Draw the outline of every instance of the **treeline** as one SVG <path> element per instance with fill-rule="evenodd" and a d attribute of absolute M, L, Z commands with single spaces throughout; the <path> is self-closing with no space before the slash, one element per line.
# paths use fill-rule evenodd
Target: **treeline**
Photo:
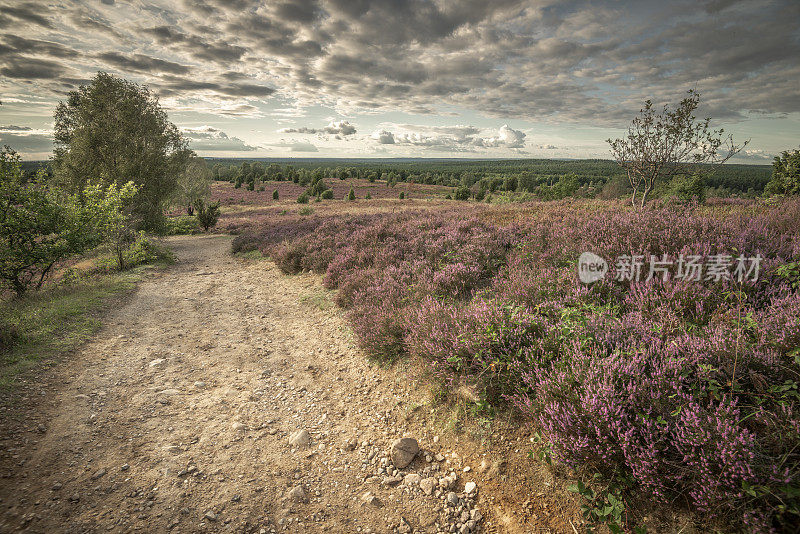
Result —
<path fill-rule="evenodd" d="M 372 182 L 380 180 L 392 185 L 399 182 L 406 182 L 453 187 L 454 195 L 463 196 L 466 188 L 469 197 L 480 198 L 494 192 L 528 192 L 543 198 L 584 197 L 602 196 L 611 198 L 628 194 L 627 181 L 619 166 L 613 161 L 595 159 L 570 161 L 537 159 L 468 161 L 462 160 L 392 160 L 388 161 L 356 160 L 293 160 L 289 163 L 265 160 L 217 159 L 207 158 L 214 179 L 233 183 L 237 186 L 255 190 L 263 181 L 286 180 L 307 186 L 321 179 L 365 179 Z M 755 196 L 762 193 L 772 174 L 772 167 L 763 165 L 727 165 L 705 177 L 701 186 L 707 196 Z M 669 190 L 670 184 L 662 184 L 662 194 Z"/>

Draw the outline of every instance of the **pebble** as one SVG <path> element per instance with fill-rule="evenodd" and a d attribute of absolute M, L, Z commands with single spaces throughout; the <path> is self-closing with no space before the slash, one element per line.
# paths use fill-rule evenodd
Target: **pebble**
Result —
<path fill-rule="evenodd" d="M 305 491 L 301 485 L 297 485 L 290 490 L 288 494 L 288 498 L 295 502 L 303 502 L 307 499 Z"/>
<path fill-rule="evenodd" d="M 91 477 L 92 480 L 96 480 L 104 476 L 107 472 L 108 471 L 104 468 L 100 468 L 102 469 L 97 470 Z"/>
<path fill-rule="evenodd" d="M 244 424 L 240 422 L 234 422 L 232 425 L 233 430 L 239 432 L 243 432 L 247 430 L 247 426 Z"/>
<path fill-rule="evenodd" d="M 166 359 L 162 358 L 158 358 L 149 362 L 149 367 L 151 367 L 151 368 L 160 366 L 166 363 Z"/>
<path fill-rule="evenodd" d="M 474 482 L 470 481 L 466 483 L 464 488 L 464 492 L 468 494 L 472 494 L 476 489 L 476 483 Z"/>
<path fill-rule="evenodd" d="M 205 513 L 204 518 L 214 523 L 217 519 L 217 515 L 212 511 L 210 510 Z"/>
<path fill-rule="evenodd" d="M 295 447 L 307 447 L 310 443 L 310 435 L 304 428 L 292 434 L 289 438 L 289 444 Z"/>

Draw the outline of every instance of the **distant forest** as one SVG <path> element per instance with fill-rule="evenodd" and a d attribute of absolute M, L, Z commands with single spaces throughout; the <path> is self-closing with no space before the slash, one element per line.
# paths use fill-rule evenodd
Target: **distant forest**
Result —
<path fill-rule="evenodd" d="M 204 158 L 214 179 L 247 184 L 256 180 L 289 180 L 301 183 L 309 182 L 317 175 L 331 179 L 356 178 L 397 182 L 410 182 L 457 187 L 477 188 L 488 192 L 507 191 L 538 193 L 561 184 L 571 184 L 578 196 L 593 196 L 605 190 L 608 196 L 623 195 L 626 188 L 626 181 L 621 169 L 614 161 L 599 159 L 571 160 L 537 159 L 489 160 L 427 159 L 387 159 L 265 158 Z M 772 165 L 756 165 L 728 164 L 705 176 L 704 183 L 708 196 L 756 196 L 762 193 L 772 174 Z M 23 162 L 24 170 L 31 174 L 49 162 Z"/>

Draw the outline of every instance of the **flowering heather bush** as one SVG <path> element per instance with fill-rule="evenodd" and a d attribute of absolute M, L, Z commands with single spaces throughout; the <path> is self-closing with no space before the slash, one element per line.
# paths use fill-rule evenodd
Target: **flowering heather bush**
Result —
<path fill-rule="evenodd" d="M 750 531 L 793 531 L 800 518 L 800 293 L 779 267 L 800 260 L 800 203 L 717 202 L 704 206 L 656 203 L 638 212 L 616 203 L 567 200 L 514 206 L 477 206 L 363 215 L 343 215 L 276 222 L 237 240 L 238 246 L 257 246 L 287 272 L 309 269 L 323 274 L 326 286 L 338 289 L 337 303 L 346 308 L 363 348 L 372 355 L 391 358 L 407 353 L 424 360 L 444 383 L 467 383 L 487 401 L 516 409 L 551 440 L 556 457 L 570 465 L 587 465 L 611 478 L 622 476 L 635 481 L 646 493 L 666 502 L 686 502 L 709 519 Z M 653 280 L 622 283 L 608 277 L 586 287 L 577 278 L 576 259 L 585 250 L 610 260 L 624 254 L 670 255 L 730 253 L 764 257 L 758 282 Z"/>

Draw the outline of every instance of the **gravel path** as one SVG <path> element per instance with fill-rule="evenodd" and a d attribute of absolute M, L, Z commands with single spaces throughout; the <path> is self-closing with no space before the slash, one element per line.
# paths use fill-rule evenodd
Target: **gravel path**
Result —
<path fill-rule="evenodd" d="M 421 413 L 418 391 L 398 374 L 369 364 L 355 347 L 348 327 L 337 310 L 329 307 L 317 276 L 284 277 L 270 262 L 245 261 L 229 255 L 229 236 L 170 238 L 180 263 L 147 279 L 124 306 L 106 316 L 103 330 L 90 342 L 23 389 L 17 406 L 5 407 L 0 428 L 0 531 L 44 532 L 492 532 L 550 532 L 550 521 L 534 529 L 515 519 L 500 485 L 483 485 L 481 480 L 499 476 L 505 462 L 482 461 L 475 450 L 459 450 L 449 437 L 447 447 Z M 402 436 L 413 437 L 420 450 L 414 455 L 412 442 L 392 443 Z M 556 524 L 552 531 L 573 532 Z"/>

